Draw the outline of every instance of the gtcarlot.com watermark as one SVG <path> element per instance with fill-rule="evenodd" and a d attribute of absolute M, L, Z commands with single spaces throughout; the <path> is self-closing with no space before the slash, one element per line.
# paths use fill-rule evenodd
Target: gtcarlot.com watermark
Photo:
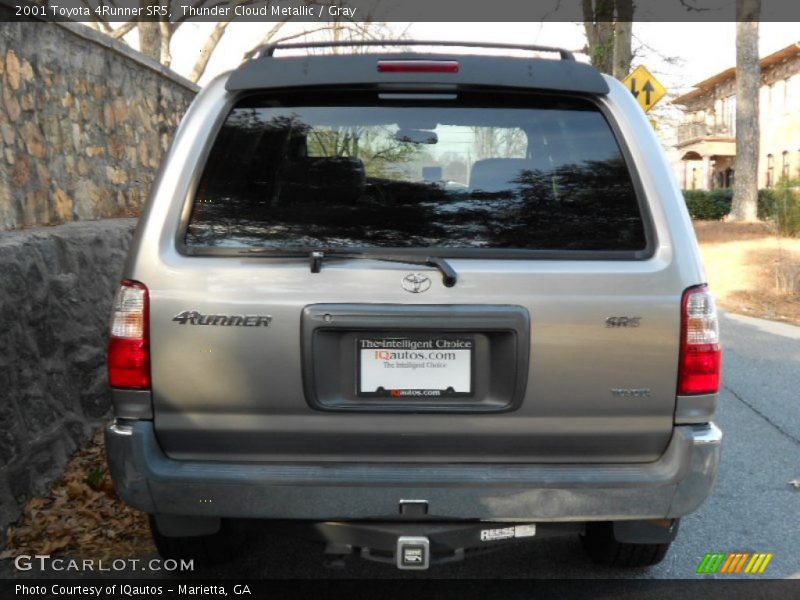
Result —
<path fill-rule="evenodd" d="M 131 558 L 119 558 L 110 560 L 94 559 L 53 558 L 49 555 L 23 555 L 15 556 L 14 565 L 17 570 L 24 571 L 37 570 L 51 572 L 67 572 L 74 573 L 142 571 L 165 572 L 179 572 L 194 571 L 194 559 L 165 559 L 155 558 L 146 560 Z"/>

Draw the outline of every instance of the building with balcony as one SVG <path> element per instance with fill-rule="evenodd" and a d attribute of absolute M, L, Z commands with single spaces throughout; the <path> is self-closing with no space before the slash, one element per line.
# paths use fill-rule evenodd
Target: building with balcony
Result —
<path fill-rule="evenodd" d="M 709 189 L 732 186 L 735 178 L 736 70 L 732 67 L 695 85 L 693 90 L 672 101 L 684 108 L 684 120 L 678 127 L 676 149 L 681 160 L 675 164 L 677 177 L 684 189 Z M 760 188 L 774 186 L 780 179 L 800 177 L 800 41 L 761 59 L 761 81 L 759 102 L 760 140 L 758 179 Z"/>

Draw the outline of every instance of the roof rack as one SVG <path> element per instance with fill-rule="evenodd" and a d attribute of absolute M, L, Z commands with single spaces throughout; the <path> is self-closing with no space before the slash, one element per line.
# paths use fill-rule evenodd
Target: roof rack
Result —
<path fill-rule="evenodd" d="M 561 60 L 575 60 L 573 53 L 565 49 L 547 46 L 499 43 L 435 41 L 417 40 L 359 40 L 357 41 L 308 42 L 289 43 L 273 42 L 256 48 L 252 53 L 252 58 L 273 57 L 275 50 L 310 48 L 352 47 L 369 46 L 437 46 L 523 50 L 538 52 L 548 52 L 560 54 Z"/>

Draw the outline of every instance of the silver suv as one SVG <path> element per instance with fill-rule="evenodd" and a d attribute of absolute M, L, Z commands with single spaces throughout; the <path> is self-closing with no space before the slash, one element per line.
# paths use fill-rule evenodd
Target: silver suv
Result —
<path fill-rule="evenodd" d="M 466 551 L 561 534 L 579 534 L 591 559 L 612 566 L 644 566 L 660 562 L 676 534 L 679 519 L 702 504 L 715 481 L 722 434 L 712 421 L 721 377 L 716 313 L 684 202 L 651 126 L 626 88 L 560 49 L 525 46 L 538 58 L 401 52 L 274 57 L 287 45 L 266 47 L 251 61 L 212 82 L 198 95 L 182 122 L 141 219 L 113 310 L 108 360 L 115 419 L 107 430 L 108 459 L 118 492 L 127 503 L 150 514 L 154 539 L 161 554 L 213 561 L 233 555 L 247 518 L 277 520 L 329 544 L 328 549 L 415 569 L 463 557 Z"/>

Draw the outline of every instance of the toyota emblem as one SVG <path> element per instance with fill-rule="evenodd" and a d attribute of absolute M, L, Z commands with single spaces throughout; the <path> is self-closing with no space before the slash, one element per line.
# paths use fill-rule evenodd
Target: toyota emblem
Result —
<path fill-rule="evenodd" d="M 401 280 L 402 286 L 406 291 L 413 293 L 419 293 L 427 291 L 431 286 L 431 282 L 430 278 L 420 273 L 414 273 L 407 275 Z"/>

